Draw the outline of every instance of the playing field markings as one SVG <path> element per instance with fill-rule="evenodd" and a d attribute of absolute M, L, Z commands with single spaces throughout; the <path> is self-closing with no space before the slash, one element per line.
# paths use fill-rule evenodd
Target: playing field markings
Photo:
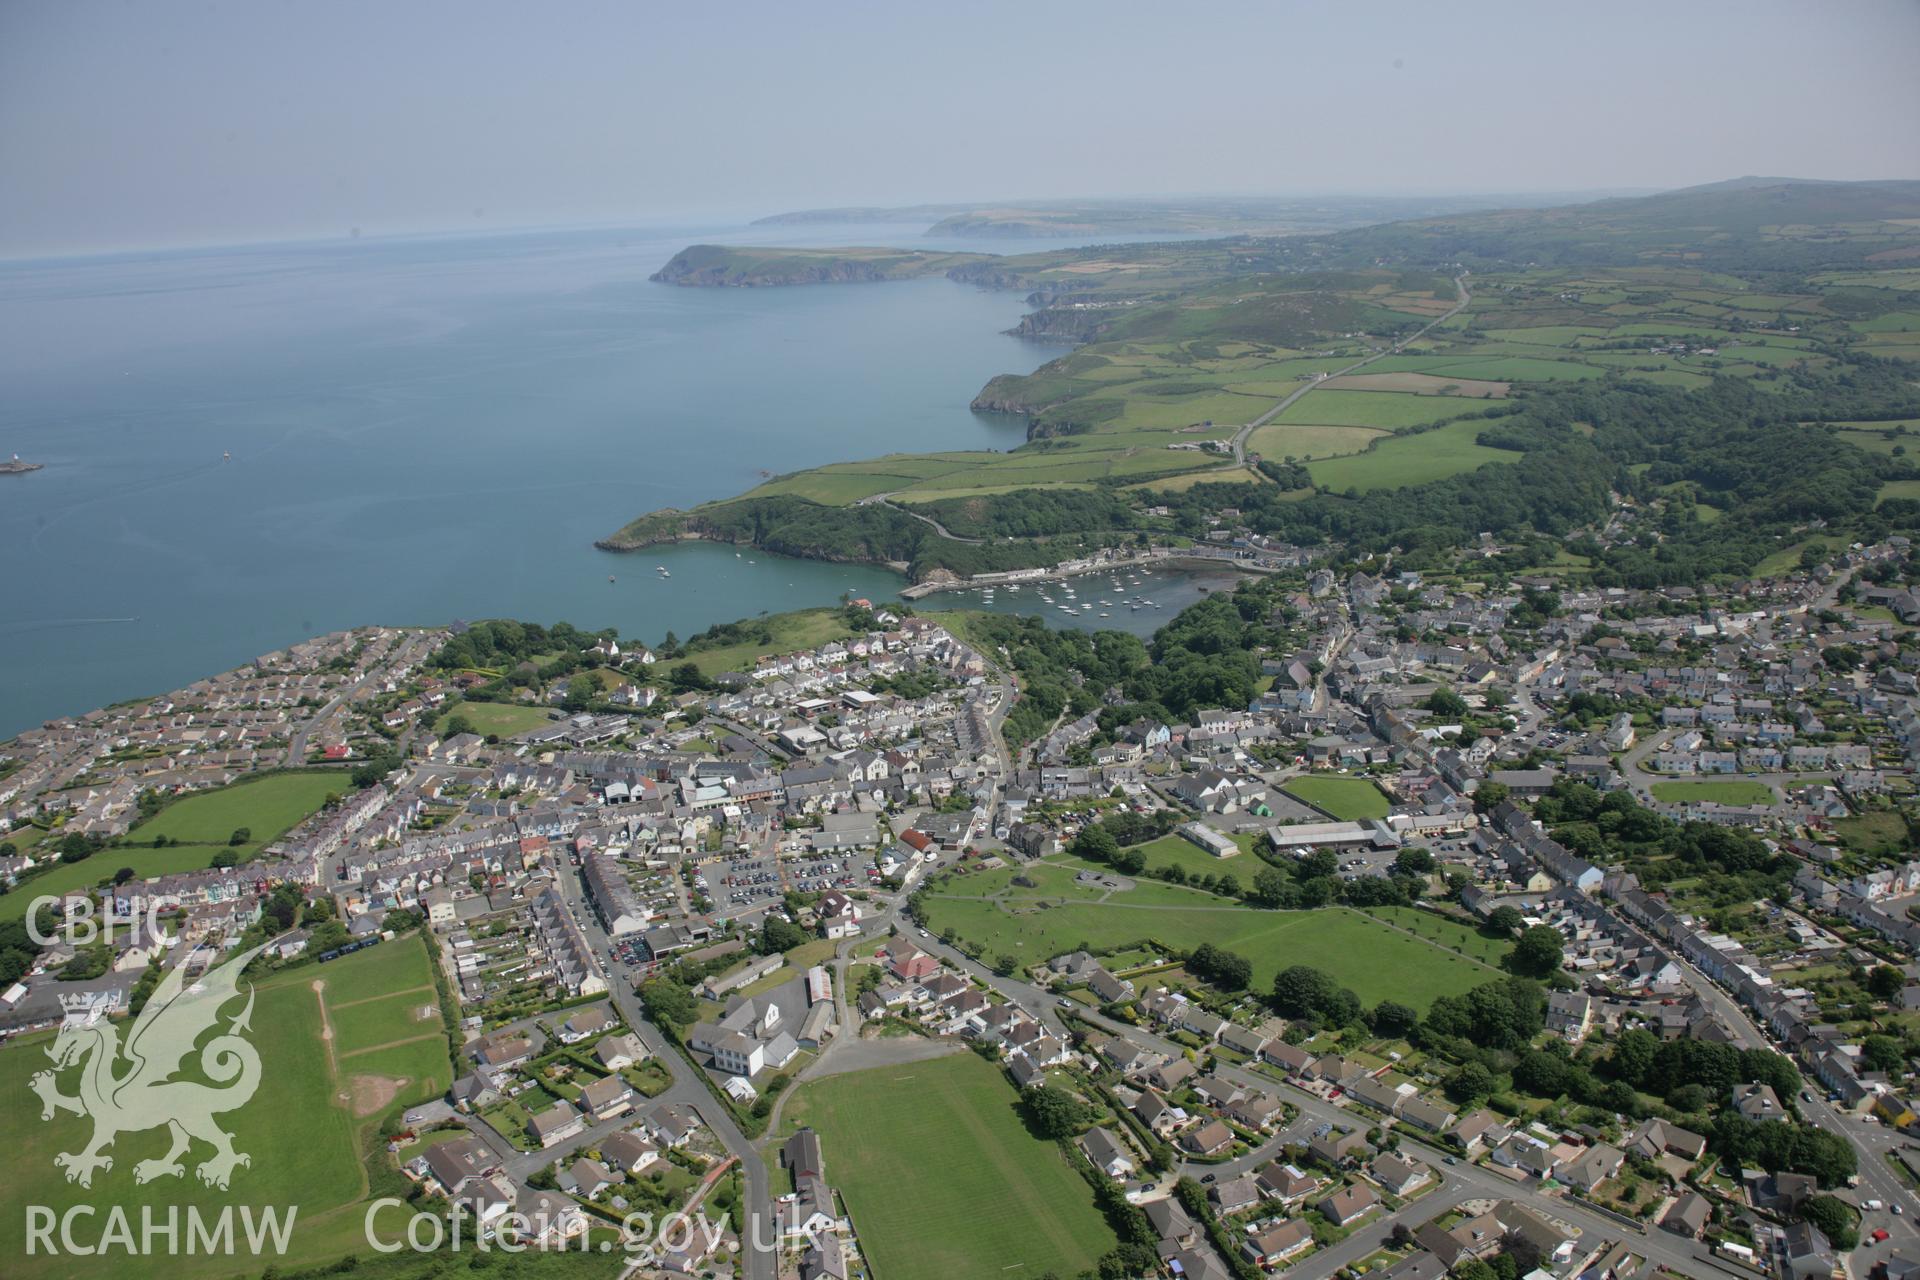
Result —
<path fill-rule="evenodd" d="M 397 996 L 433 992 L 434 988 L 430 983 L 398 991 L 357 998 L 353 1000 L 331 1003 L 329 1007 L 335 1010 L 341 1010 L 378 1001 L 391 999 Z"/>
<path fill-rule="evenodd" d="M 400 1039 L 377 1045 L 369 1046 L 347 1052 L 338 1056 L 342 1060 L 380 1051 L 431 1040 L 444 1040 L 444 1033 L 438 1032 Z"/>

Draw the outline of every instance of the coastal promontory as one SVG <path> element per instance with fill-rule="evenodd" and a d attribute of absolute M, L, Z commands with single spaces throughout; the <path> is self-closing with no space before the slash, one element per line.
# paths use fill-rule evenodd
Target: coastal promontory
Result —
<path fill-rule="evenodd" d="M 879 282 L 945 274 L 959 266 L 993 262 L 993 255 L 861 247 L 824 249 L 739 247 L 701 244 L 681 250 L 649 279 L 658 282 L 693 287 L 770 287 L 814 284 Z"/>

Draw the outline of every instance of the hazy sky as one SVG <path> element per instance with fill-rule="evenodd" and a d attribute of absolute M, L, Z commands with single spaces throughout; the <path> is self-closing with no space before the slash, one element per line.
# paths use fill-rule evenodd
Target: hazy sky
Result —
<path fill-rule="evenodd" d="M 505 0 L 0 0 L 0 256 L 136 246 L 560 223 L 645 222 L 709 213 L 747 216 L 826 204 L 1172 193 L 1474 192 L 1676 186 L 1753 173 L 1833 178 L 1920 177 L 1920 0 L 1546 3 L 1143 3 L 1065 0 L 947 4 L 650 3 Z"/>

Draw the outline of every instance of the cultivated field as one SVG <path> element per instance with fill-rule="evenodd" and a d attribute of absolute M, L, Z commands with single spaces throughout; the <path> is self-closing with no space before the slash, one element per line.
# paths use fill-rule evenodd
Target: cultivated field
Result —
<path fill-rule="evenodd" d="M 1031 1136 L 1015 1113 L 1016 1093 L 999 1069 L 969 1052 L 899 1067 L 885 1067 L 827 1077 L 801 1087 L 784 1112 L 795 1128 L 809 1124 L 820 1133 L 828 1181 L 841 1191 L 875 1274 L 891 1280 L 1005 1280 L 1006 1276 L 1077 1275 L 1117 1242 L 1092 1203 L 1091 1191 L 1054 1145 Z"/>
<path fill-rule="evenodd" d="M 252 1163 L 235 1171 L 228 1192 L 205 1186 L 193 1174 L 211 1150 L 198 1143 L 186 1158 L 186 1176 L 135 1184 L 134 1164 L 166 1153 L 166 1129 L 121 1134 L 108 1151 L 114 1162 L 87 1190 L 64 1180 L 52 1157 L 84 1147 L 92 1123 L 63 1112 L 44 1122 L 27 1079 L 50 1064 L 45 1053 L 51 1034 L 35 1034 L 0 1049 L 0 1095 L 14 1101 L 0 1112 L 0 1139 L 12 1154 L 0 1167 L 0 1193 L 17 1211 L 0 1216 L 0 1248 L 9 1276 L 112 1278 L 257 1276 L 269 1260 L 283 1266 L 326 1262 L 350 1253 L 368 1254 L 360 1202 L 370 1195 L 365 1153 L 384 1113 L 442 1093 L 452 1078 L 442 1021 L 398 1023 L 358 1015 L 359 1008 L 435 1003 L 426 948 L 417 935 L 330 963 L 269 976 L 256 985 L 249 1039 L 261 1058 L 261 1084 L 249 1103 L 218 1118 Z M 67 1257 L 25 1258 L 25 1221 L 17 1207 L 31 1202 L 62 1212 L 71 1205 L 124 1206 L 137 1224 L 140 1207 L 197 1206 L 202 1214 L 215 1214 L 222 1205 L 299 1207 L 291 1244 L 285 1258 L 120 1257 L 90 1266 Z M 77 1070 L 61 1073 L 62 1092 L 74 1092 Z M 190 1055 L 184 1078 L 198 1077 L 197 1055 Z M 324 982 L 325 1015 L 314 982 Z"/>

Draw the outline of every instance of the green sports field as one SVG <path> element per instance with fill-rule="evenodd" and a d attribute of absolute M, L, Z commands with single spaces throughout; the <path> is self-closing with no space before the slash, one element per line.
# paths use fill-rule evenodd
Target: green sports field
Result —
<path fill-rule="evenodd" d="M 433 1002 L 425 944 L 415 935 L 321 966 L 309 966 L 266 977 L 256 985 L 249 1038 L 261 1058 L 261 1082 L 250 1102 L 218 1118 L 252 1163 L 235 1171 L 229 1191 L 206 1187 L 193 1174 L 211 1150 L 197 1143 L 185 1159 L 187 1175 L 136 1185 L 135 1163 L 165 1154 L 165 1129 L 122 1133 L 108 1150 L 113 1167 L 95 1175 L 90 1190 L 65 1182 L 52 1157 L 84 1147 L 92 1122 L 63 1112 L 44 1122 L 27 1080 L 51 1064 L 45 1053 L 51 1034 L 32 1035 L 0 1049 L 0 1094 L 11 1101 L 0 1113 L 0 1138 L 11 1154 L 0 1168 L 0 1195 L 13 1205 L 42 1204 L 60 1214 L 73 1205 L 124 1206 L 137 1224 L 141 1207 L 197 1206 L 202 1214 L 214 1214 L 225 1204 L 298 1209 L 287 1255 L 81 1259 L 63 1256 L 26 1258 L 23 1213 L 0 1214 L 0 1250 L 7 1276 L 111 1278 L 258 1276 L 267 1265 L 318 1264 L 352 1253 L 368 1255 L 361 1203 L 369 1194 L 363 1155 L 383 1114 L 438 1094 L 450 1084 L 451 1066 L 441 1021 L 417 1022 L 396 1038 L 396 1028 L 346 1014 L 401 1001 Z M 70 1068 L 59 1081 L 63 1093 L 73 1093 L 79 1070 Z M 188 1056 L 184 1079 L 197 1076 L 197 1055 Z M 383 995 L 423 987 L 425 995 Z M 335 1032 L 331 1044 L 322 1034 L 329 1020 Z M 131 1024 L 120 1021 L 122 1039 Z"/>
<path fill-rule="evenodd" d="M 1744 780 L 1686 782 L 1678 781 L 1653 783 L 1651 789 L 1656 799 L 1670 803 L 1693 803 L 1710 802 L 1733 805 L 1771 804 L 1778 798 L 1770 787 L 1763 783 Z"/>
<path fill-rule="evenodd" d="M 1117 1242 L 1093 1203 L 1091 1190 L 1054 1145 L 1030 1136 L 1015 1112 L 1016 1094 L 999 1069 L 970 1052 L 944 1058 L 825 1077 L 798 1089 L 784 1111 L 795 1127 L 810 1125 L 820 1133 L 827 1180 L 841 1192 L 875 1274 L 890 1280 L 1003 1280 L 1008 1276 L 1074 1275 L 1089 1267 Z"/>
<path fill-rule="evenodd" d="M 1303 775 L 1283 783 L 1283 791 L 1330 814 L 1340 821 L 1356 821 L 1386 817 L 1390 810 L 1390 802 L 1374 783 L 1364 778 L 1333 775 Z"/>

